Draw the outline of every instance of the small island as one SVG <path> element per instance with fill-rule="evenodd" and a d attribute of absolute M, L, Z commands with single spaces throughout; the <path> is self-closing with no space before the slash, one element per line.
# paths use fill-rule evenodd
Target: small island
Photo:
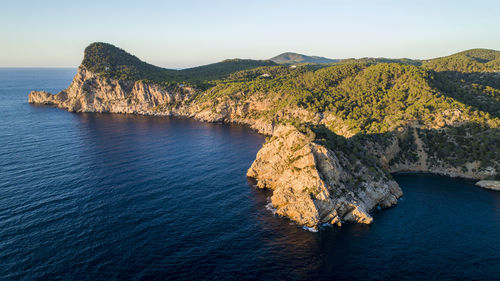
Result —
<path fill-rule="evenodd" d="M 301 225 L 315 229 L 322 224 L 342 225 L 345 221 L 368 224 L 374 221 L 370 214 L 373 209 L 395 206 L 403 193 L 390 174 L 400 172 L 423 172 L 479 180 L 479 186 L 498 190 L 500 172 L 500 51 L 473 49 L 445 57 L 427 60 L 371 58 L 337 60 L 287 53 L 270 60 L 255 60 L 233 59 L 198 67 L 180 70 L 164 69 L 147 63 L 121 49 L 107 43 L 93 43 L 85 49 L 83 60 L 70 86 L 56 95 L 35 90 L 29 94 L 29 103 L 51 105 L 74 112 L 99 112 L 188 117 L 202 121 L 245 124 L 268 137 L 246 175 L 255 180 L 257 187 L 272 189 L 271 202 L 277 213 Z"/>

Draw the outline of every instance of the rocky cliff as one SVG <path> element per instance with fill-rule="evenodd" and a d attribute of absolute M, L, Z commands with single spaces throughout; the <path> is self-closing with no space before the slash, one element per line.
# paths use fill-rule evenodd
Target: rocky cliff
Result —
<path fill-rule="evenodd" d="M 266 110 L 270 107 L 268 103 L 256 100 L 242 104 L 226 99 L 220 99 L 213 101 L 194 102 L 191 100 L 198 90 L 182 85 L 178 85 L 166 87 L 154 83 L 142 81 L 119 80 L 103 77 L 91 72 L 81 65 L 69 87 L 57 94 L 51 94 L 44 91 L 32 91 L 29 95 L 28 102 L 34 104 L 52 105 L 73 112 L 118 113 L 167 116 L 180 116 L 194 118 L 201 121 L 212 122 L 233 122 L 247 125 L 264 134 L 272 134 L 273 125 L 269 122 L 245 116 L 250 111 L 256 112 Z"/>
<path fill-rule="evenodd" d="M 496 176 L 499 171 L 499 156 L 496 150 L 500 133 L 497 128 L 499 120 L 490 118 L 484 113 L 467 112 L 454 108 L 461 105 L 447 99 L 441 101 L 452 109 L 425 113 L 425 120 L 401 121 L 388 114 L 379 124 L 388 128 L 384 133 L 376 134 L 360 133 L 359 124 L 333 110 L 315 110 L 301 105 L 302 101 L 297 102 L 296 93 L 289 95 L 277 93 L 267 88 L 272 73 L 265 76 L 253 71 L 238 73 L 227 81 L 217 82 L 206 89 L 187 83 L 162 83 L 136 77 L 132 79 L 120 78 L 109 74 L 109 68 L 138 73 L 134 65 L 148 73 L 158 70 L 134 58 L 127 58 L 135 64 L 114 66 L 112 59 L 101 60 L 101 53 L 89 55 L 86 48 L 85 62 L 89 56 L 101 64 L 90 71 L 88 63 L 82 64 L 69 87 L 55 95 L 41 91 L 34 91 L 29 94 L 29 103 L 51 105 L 74 112 L 99 112 L 188 117 L 207 122 L 232 122 L 246 125 L 269 137 L 246 174 L 255 179 L 258 187 L 272 189 L 271 202 L 277 213 L 303 225 L 314 228 L 324 223 L 340 225 L 344 222 L 372 223 L 370 211 L 377 207 L 384 208 L 395 205 L 403 193 L 389 173 L 406 171 L 426 172 L 477 179 L 488 179 Z M 276 80 L 278 84 L 296 83 L 289 69 L 276 67 L 286 75 Z M 384 87 L 405 87 L 408 77 L 401 75 L 402 85 L 387 85 Z M 478 119 L 482 125 L 471 126 L 472 118 Z M 174 70 L 166 70 L 165 75 L 177 75 Z M 441 98 L 430 94 L 421 99 Z M 335 103 L 339 108 L 347 106 L 348 100 L 343 104 Z M 245 85 L 246 81 L 254 81 L 255 85 Z M 215 66 L 202 71 L 216 71 Z M 356 66 L 352 75 L 357 75 L 359 70 Z M 272 72 L 272 68 L 258 70 Z M 476 136 L 481 136 L 481 141 L 475 141 Z M 401 96 L 408 97 L 407 93 L 403 91 Z M 378 105 L 381 111 L 386 109 Z M 346 86 L 345 91 L 351 90 Z"/>
<path fill-rule="evenodd" d="M 74 112 L 99 112 L 192 117 L 201 121 L 216 122 L 236 122 L 248 125 L 262 133 L 270 136 L 271 141 L 266 142 L 248 171 L 248 176 L 257 180 L 257 187 L 273 189 L 272 203 L 278 214 L 289 218 L 299 224 L 314 228 L 323 223 L 340 225 L 344 222 L 355 222 L 367 224 L 373 222 L 369 212 L 378 206 L 385 208 L 397 204 L 397 199 L 403 195 L 397 183 L 391 179 L 378 167 L 374 172 L 360 162 L 351 163 L 343 152 L 334 152 L 319 144 L 290 125 L 277 125 L 261 120 L 248 117 L 247 113 L 251 111 L 263 111 L 268 109 L 269 103 L 258 99 L 242 104 L 226 100 L 195 103 L 189 101 L 197 90 L 187 87 L 166 88 L 140 81 L 123 81 L 97 76 L 80 65 L 76 75 L 68 88 L 55 95 L 42 91 L 32 91 L 29 96 L 29 103 L 51 105 Z M 306 112 L 289 113 L 305 119 L 315 119 Z"/>
<path fill-rule="evenodd" d="M 451 177 L 455 177 L 469 179 L 486 179 L 491 178 L 498 174 L 498 162 L 492 162 L 486 165 L 478 159 L 464 159 L 459 163 L 447 161 L 449 159 L 436 154 L 441 153 L 446 149 L 447 142 L 451 142 L 452 151 L 461 150 L 453 134 L 444 129 L 438 130 L 440 136 L 447 141 L 434 142 L 427 139 L 427 134 L 437 134 L 434 132 L 420 129 L 420 126 L 411 124 L 408 126 L 400 129 L 382 143 L 375 141 L 369 141 L 364 143 L 371 154 L 375 156 L 378 160 L 379 165 L 392 173 L 407 172 L 428 173 Z M 469 146 L 477 145 L 477 141 L 471 135 L 466 138 Z M 486 148 L 490 144 L 484 144 Z"/>
<path fill-rule="evenodd" d="M 183 101 L 190 96 L 192 89 L 188 88 L 167 89 L 158 85 L 147 83 L 140 81 L 124 81 L 107 78 L 99 76 L 87 70 L 84 66 L 80 66 L 70 86 L 66 89 L 55 95 L 50 94 L 42 91 L 32 91 L 29 96 L 29 103 L 53 105 L 66 110 L 74 112 L 98 112 L 121 113 L 146 114 L 156 114 L 163 112 L 159 110 L 161 106 L 173 104 Z M 168 114 L 168 110 L 164 111 Z"/>
<path fill-rule="evenodd" d="M 500 191 L 500 181 L 486 180 L 482 180 L 478 182 L 477 181 L 476 185 L 483 188 L 498 191 Z"/>
<path fill-rule="evenodd" d="M 340 225 L 343 221 L 370 224 L 373 219 L 368 213 L 377 206 L 385 208 L 397 204 L 397 199 L 402 196 L 402 192 L 397 183 L 377 167 L 369 167 L 363 164 L 359 159 L 351 158 L 340 151 L 333 151 L 320 144 L 315 143 L 314 139 L 298 131 L 294 126 L 278 126 L 271 137 L 258 153 L 256 159 L 248 171 L 247 176 L 256 179 L 258 187 L 274 190 L 270 201 L 279 214 L 286 216 L 300 224 L 312 227 L 325 223 Z"/>

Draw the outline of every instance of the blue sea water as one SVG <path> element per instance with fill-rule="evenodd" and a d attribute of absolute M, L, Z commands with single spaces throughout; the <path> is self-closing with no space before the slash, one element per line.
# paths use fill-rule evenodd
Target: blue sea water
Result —
<path fill-rule="evenodd" d="M 316 233 L 306 231 L 265 209 L 270 192 L 255 189 L 244 176 L 265 138 L 242 126 L 201 123 L 186 119 L 104 114 L 76 114 L 50 107 L 29 105 L 26 97 L 32 89 L 56 92 L 68 86 L 76 69 L 0 69 L 0 279 L 11 280 L 166 280 L 308 280 L 455 280 L 459 279 L 500 280 L 500 193 L 474 187 L 473 182 L 427 175 L 395 175 L 405 194 L 398 207 L 375 212 L 373 225 L 346 225 L 341 228 L 326 228 Z"/>

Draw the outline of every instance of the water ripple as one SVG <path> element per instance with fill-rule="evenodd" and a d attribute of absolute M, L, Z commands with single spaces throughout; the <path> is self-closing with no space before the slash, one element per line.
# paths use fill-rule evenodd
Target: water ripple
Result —
<path fill-rule="evenodd" d="M 271 214 L 265 207 L 268 202 L 269 192 L 256 189 L 248 185 L 245 174 L 264 138 L 241 126 L 200 123 L 190 120 L 124 115 L 98 114 L 75 114 L 49 107 L 27 105 L 26 94 L 33 89 L 57 91 L 68 85 L 75 69 L 0 69 L 0 214 L 0 277 L 9 280 L 55 279 L 76 280 L 168 279 L 191 280 L 207 279 L 220 280 L 291 279 L 295 280 L 408 279 L 432 280 L 453 279 L 490 280 L 499 275 L 500 195 L 474 186 L 467 182 L 436 177 L 407 175 L 396 177 L 405 191 L 405 199 L 396 208 L 374 212 L 375 222 L 372 226 L 346 225 L 341 229 L 328 227 L 317 233 L 308 232 L 287 220 Z"/>

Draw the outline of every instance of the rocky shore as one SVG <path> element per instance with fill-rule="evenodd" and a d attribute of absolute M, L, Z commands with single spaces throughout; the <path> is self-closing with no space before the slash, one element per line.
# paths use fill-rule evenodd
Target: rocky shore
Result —
<path fill-rule="evenodd" d="M 103 77 L 89 71 L 82 65 L 68 88 L 55 95 L 41 91 L 32 91 L 29 95 L 29 103 L 51 105 L 73 112 L 100 112 L 187 117 L 208 122 L 232 122 L 246 125 L 269 137 L 249 169 L 247 176 L 255 179 L 259 188 L 267 188 L 273 191 L 271 202 L 277 213 L 307 227 L 316 228 L 322 224 L 327 223 L 340 226 L 345 222 L 369 224 L 374 220 L 369 213 L 376 207 L 385 208 L 394 206 L 403 194 L 400 188 L 388 172 L 408 171 L 429 172 L 447 175 L 463 176 L 469 178 L 483 179 L 496 173 L 496 169 L 484 170 L 461 169 L 444 165 L 429 165 L 426 160 L 425 144 L 419 139 L 414 128 L 410 127 L 394 136 L 391 144 L 382 146 L 375 142 L 367 142 L 364 149 L 376 157 L 376 161 L 368 163 L 354 154 L 347 151 L 323 145 L 295 127 L 280 120 L 300 120 L 320 125 L 335 122 L 337 129 L 336 133 L 348 138 L 353 135 L 342 122 L 333 115 L 314 113 L 296 108 L 289 108 L 277 112 L 273 119 L 265 118 L 261 113 L 270 111 L 274 103 L 263 96 L 256 96 L 245 100 L 237 98 L 245 93 L 237 93 L 230 99 L 226 97 L 218 97 L 211 99 L 199 99 L 199 91 L 191 87 L 180 85 L 168 87 L 142 81 L 126 81 Z M 411 140 L 417 154 L 416 159 L 410 160 L 404 157 L 398 162 L 392 161 L 405 152 L 400 140 L 406 138 L 410 134 L 414 134 L 417 140 Z M 496 184 L 486 183 L 479 186 L 493 189 L 498 188 L 498 181 Z"/>
<path fill-rule="evenodd" d="M 259 188 L 268 188 L 274 191 L 270 201 L 276 209 L 278 214 L 286 216 L 300 224 L 310 227 L 314 227 L 320 224 L 328 223 L 340 226 L 342 222 L 354 222 L 366 224 L 370 224 L 373 220 L 369 213 L 374 208 L 378 206 L 386 208 L 397 204 L 397 199 L 402 196 L 402 191 L 396 182 L 388 177 L 380 170 L 371 170 L 367 167 L 360 165 L 357 159 L 351 162 L 346 155 L 339 151 L 334 152 L 316 143 L 292 126 L 280 126 L 275 129 L 273 136 L 264 145 L 257 155 L 256 159 L 248 171 L 247 176 L 257 179 Z M 351 180 L 355 178 L 356 182 Z"/>
<path fill-rule="evenodd" d="M 496 191 L 500 191 L 500 181 L 488 180 L 481 180 L 476 183 L 476 185 L 483 188 L 492 190 Z"/>

